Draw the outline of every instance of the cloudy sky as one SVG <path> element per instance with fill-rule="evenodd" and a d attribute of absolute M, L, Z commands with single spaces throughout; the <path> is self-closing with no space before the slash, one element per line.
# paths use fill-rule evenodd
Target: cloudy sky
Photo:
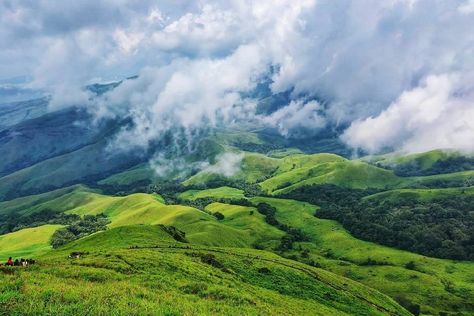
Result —
<path fill-rule="evenodd" d="M 284 135 L 290 135 L 293 129 L 303 128 L 314 133 L 327 126 L 348 126 L 340 138 L 350 146 L 375 153 L 388 148 L 411 152 L 440 148 L 455 148 L 474 152 L 474 0 L 276 0 L 268 1 L 102 0 L 60 1 L 48 0 L 1 0 L 0 5 L 0 80 L 5 82 L 18 76 L 31 76 L 29 87 L 52 93 L 51 109 L 81 104 L 97 117 L 131 116 L 137 127 L 123 132 L 116 143 L 145 146 L 156 136 L 178 125 L 190 133 L 203 126 L 252 122 L 277 128 Z M 255 112 L 256 102 L 251 93 L 261 82 L 269 82 L 272 93 L 291 92 L 291 101 L 275 113 L 263 117 Z M 101 98 L 92 100 L 83 88 L 87 83 L 117 80 L 139 74 L 138 79 L 128 81 Z"/>

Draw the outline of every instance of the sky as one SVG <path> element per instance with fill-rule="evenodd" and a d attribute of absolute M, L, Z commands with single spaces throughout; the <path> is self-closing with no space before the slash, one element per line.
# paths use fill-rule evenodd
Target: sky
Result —
<path fill-rule="evenodd" d="M 1 0 L 0 5 L 0 80 L 3 84 L 11 78 L 28 77 L 27 88 L 43 90 L 52 95 L 50 110 L 74 105 L 86 108 L 98 120 L 105 118 L 130 117 L 135 125 L 116 136 L 115 147 L 141 146 L 145 148 L 157 137 L 178 127 L 181 135 L 192 135 L 204 127 L 241 125 L 249 123 L 276 128 L 283 136 L 291 136 L 294 130 L 303 130 L 312 135 L 329 126 L 341 126 L 345 128 L 340 137 L 350 147 L 376 154 L 388 149 L 406 152 L 418 152 L 438 148 L 452 148 L 474 153 L 474 0 L 283 0 L 261 1 L 233 0 L 222 1 L 148 0 Z M 291 92 L 291 100 L 271 115 L 258 114 L 252 92 L 263 82 L 268 82 L 272 93 Z M 138 79 L 126 81 L 116 89 L 99 98 L 93 98 L 83 87 L 89 83 L 119 80 L 137 74 Z"/>

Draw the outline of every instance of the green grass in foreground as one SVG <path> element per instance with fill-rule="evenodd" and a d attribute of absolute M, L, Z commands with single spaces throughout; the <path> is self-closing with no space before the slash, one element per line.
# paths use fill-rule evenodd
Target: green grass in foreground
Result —
<path fill-rule="evenodd" d="M 156 315 L 312 315 L 409 315 L 409 313 L 387 297 L 372 289 L 320 269 L 314 268 L 261 251 L 226 248 L 206 248 L 174 243 L 155 227 L 143 226 L 118 227 L 89 237 L 39 258 L 37 265 L 24 269 L 12 269 L 13 274 L 0 273 L 0 311 L 10 315 L 98 315 L 102 314 L 125 315 L 137 314 Z M 67 259 L 67 254 L 73 250 L 88 251 L 81 259 Z M 129 249 L 128 246 L 150 246 L 154 244 L 159 248 Z"/>

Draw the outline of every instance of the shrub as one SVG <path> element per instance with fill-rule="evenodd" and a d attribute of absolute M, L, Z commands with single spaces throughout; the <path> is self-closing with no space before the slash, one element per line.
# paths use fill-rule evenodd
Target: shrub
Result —
<path fill-rule="evenodd" d="M 414 270 L 416 269 L 416 265 L 414 261 L 410 261 L 405 264 L 405 268 L 410 270 Z"/>
<path fill-rule="evenodd" d="M 214 214 L 213 212 L 213 216 L 218 220 L 223 220 L 225 218 L 223 214 L 219 212 L 215 212 Z"/>

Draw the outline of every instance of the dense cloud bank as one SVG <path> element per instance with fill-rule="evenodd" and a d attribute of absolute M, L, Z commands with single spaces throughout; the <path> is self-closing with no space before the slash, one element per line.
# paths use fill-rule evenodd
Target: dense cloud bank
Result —
<path fill-rule="evenodd" d="M 97 1 L 8 0 L 0 2 L 0 72 L 2 76 L 33 75 L 29 87 L 48 91 L 53 95 L 51 109 L 78 104 L 86 106 L 98 118 L 131 116 L 135 126 L 121 132 L 114 143 L 118 146 L 148 146 L 152 140 L 173 129 L 191 136 L 203 127 L 246 123 L 275 127 L 284 135 L 291 135 L 294 129 L 314 134 L 327 126 L 349 126 L 341 136 L 348 145 L 374 153 L 389 149 L 413 152 L 437 148 L 454 148 L 474 152 L 474 1 L 456 0 L 393 0 L 331 1 L 327 0 L 229 1 L 159 1 L 105 0 Z M 256 101 L 251 94 L 262 81 L 270 82 L 271 93 L 291 92 L 291 101 L 271 115 L 256 114 Z M 136 74 L 140 76 L 95 99 L 82 87 L 91 82 L 113 80 Z"/>

